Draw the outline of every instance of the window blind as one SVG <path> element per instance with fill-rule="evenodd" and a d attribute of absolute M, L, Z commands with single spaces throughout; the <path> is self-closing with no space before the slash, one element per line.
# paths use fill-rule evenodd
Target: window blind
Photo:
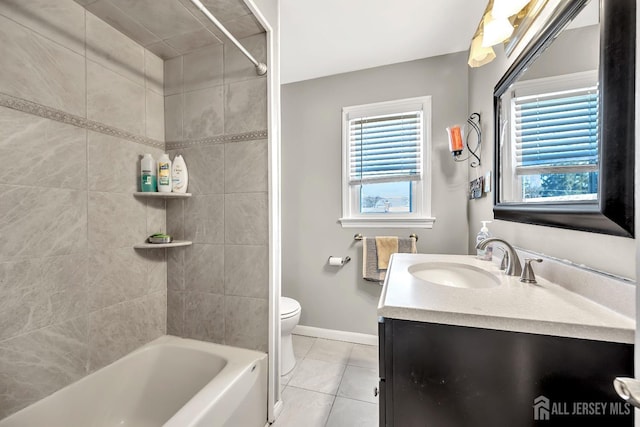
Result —
<path fill-rule="evenodd" d="M 422 111 L 380 116 L 362 117 L 349 120 L 349 185 L 371 183 L 407 181 L 421 179 L 422 167 L 422 142 L 423 136 L 422 121 Z"/>
<path fill-rule="evenodd" d="M 516 174 L 523 175 L 543 172 L 576 172 L 597 170 L 598 156 L 598 91 L 596 86 L 572 91 L 514 98 L 515 118 L 515 146 Z"/>

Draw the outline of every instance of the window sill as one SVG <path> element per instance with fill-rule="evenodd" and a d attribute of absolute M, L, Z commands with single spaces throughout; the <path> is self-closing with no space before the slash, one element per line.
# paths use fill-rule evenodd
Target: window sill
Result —
<path fill-rule="evenodd" d="M 432 229 L 436 218 L 432 217 L 395 218 L 376 218 L 338 218 L 343 228 L 419 228 Z"/>

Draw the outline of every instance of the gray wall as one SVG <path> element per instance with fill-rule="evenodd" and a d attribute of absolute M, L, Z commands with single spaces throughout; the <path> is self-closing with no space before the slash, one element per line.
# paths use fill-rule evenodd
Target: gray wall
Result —
<path fill-rule="evenodd" d="M 563 31 L 554 41 L 534 62 L 526 71 L 522 76 L 520 80 L 527 80 L 580 72 L 586 71 L 597 70 L 599 62 L 599 25 L 592 25 L 590 26 L 567 30 Z"/>
<path fill-rule="evenodd" d="M 267 82 L 265 77 L 257 76 L 253 65 L 231 44 L 201 49 L 165 62 L 165 87 L 167 147 L 171 156 L 182 153 L 189 171 L 189 190 L 194 196 L 185 201 L 169 201 L 167 214 L 168 232 L 176 237 L 194 241 L 193 246 L 171 250 L 168 261 L 168 332 L 176 335 L 266 351 L 268 347 L 268 256 L 267 121 Z M 240 40 L 261 62 L 266 59 L 265 33 Z"/>
<path fill-rule="evenodd" d="M 361 243 L 353 240 L 354 233 L 368 235 L 407 235 L 414 232 L 419 236 L 418 251 L 425 253 L 467 253 L 466 183 L 467 179 L 466 164 L 454 163 L 449 152 L 445 126 L 465 121 L 467 112 L 467 69 L 465 52 L 282 85 L 282 272 L 282 294 L 297 299 L 302 305 L 301 325 L 370 334 L 377 334 L 376 308 L 381 288 L 378 284 L 365 281 L 361 278 L 362 264 Z M 437 218 L 433 229 L 388 229 L 342 228 L 337 220 L 341 215 L 341 108 L 347 106 L 413 97 L 432 95 L 432 214 Z M 327 266 L 326 261 L 330 255 L 351 257 L 353 261 L 339 269 Z"/>
<path fill-rule="evenodd" d="M 588 266 L 602 271 L 630 278 L 635 279 L 635 244 L 633 239 L 609 236 L 600 234 L 546 227 L 503 221 L 496 221 L 489 226 L 493 235 L 505 238 L 513 244 L 523 248 Z M 484 123 L 483 130 L 485 143 L 482 149 L 483 159 L 493 159 L 493 142 L 494 134 L 492 125 L 493 117 L 493 88 L 511 63 L 499 47 L 496 49 L 497 57 L 492 63 L 479 68 L 469 69 L 469 111 L 482 113 Z M 492 203 L 493 193 L 481 199 L 469 201 L 469 251 L 475 244 L 475 235 L 479 229 L 481 220 L 493 218 Z M 571 53 L 566 53 L 563 61 L 572 62 Z"/>
<path fill-rule="evenodd" d="M 158 156 L 164 144 L 163 118 L 162 61 L 103 23 L 71 0 L 45 2 L 0 1 L 0 155 L 4 161 L 0 173 L 0 391 L 0 419 L 115 360 L 149 340 L 165 333 L 166 303 L 166 265 L 163 252 L 136 252 L 131 247 L 150 234 L 164 229 L 164 203 L 136 200 L 131 193 L 137 190 L 139 157 L 147 151 Z"/>

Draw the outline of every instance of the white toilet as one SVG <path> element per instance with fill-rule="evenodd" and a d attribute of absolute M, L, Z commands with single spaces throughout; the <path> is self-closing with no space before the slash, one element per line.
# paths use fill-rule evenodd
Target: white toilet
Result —
<path fill-rule="evenodd" d="M 280 297 L 280 304 L 281 332 L 281 375 L 285 375 L 291 371 L 295 365 L 295 358 L 293 350 L 292 337 L 291 333 L 300 320 L 301 308 L 299 302 L 294 299 L 286 297 Z"/>

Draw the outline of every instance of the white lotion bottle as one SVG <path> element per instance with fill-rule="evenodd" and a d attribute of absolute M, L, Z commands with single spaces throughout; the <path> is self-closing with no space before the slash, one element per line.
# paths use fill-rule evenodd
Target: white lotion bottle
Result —
<path fill-rule="evenodd" d="M 171 161 L 166 153 L 162 154 L 157 163 L 157 182 L 158 192 L 162 192 L 166 193 L 171 192 L 172 188 L 171 177 Z"/>
<path fill-rule="evenodd" d="M 486 239 L 492 236 L 491 235 L 488 230 L 487 223 L 491 223 L 493 221 L 481 221 L 482 225 L 480 231 L 477 235 L 476 240 L 476 244 L 477 244 Z M 485 249 L 477 249 L 477 258 L 483 260 L 491 261 L 492 259 L 493 248 L 490 243 Z"/>
<path fill-rule="evenodd" d="M 172 168 L 172 191 L 176 193 L 186 193 L 188 185 L 188 173 L 186 165 L 182 156 L 180 155 L 176 155 L 173 161 Z"/>

